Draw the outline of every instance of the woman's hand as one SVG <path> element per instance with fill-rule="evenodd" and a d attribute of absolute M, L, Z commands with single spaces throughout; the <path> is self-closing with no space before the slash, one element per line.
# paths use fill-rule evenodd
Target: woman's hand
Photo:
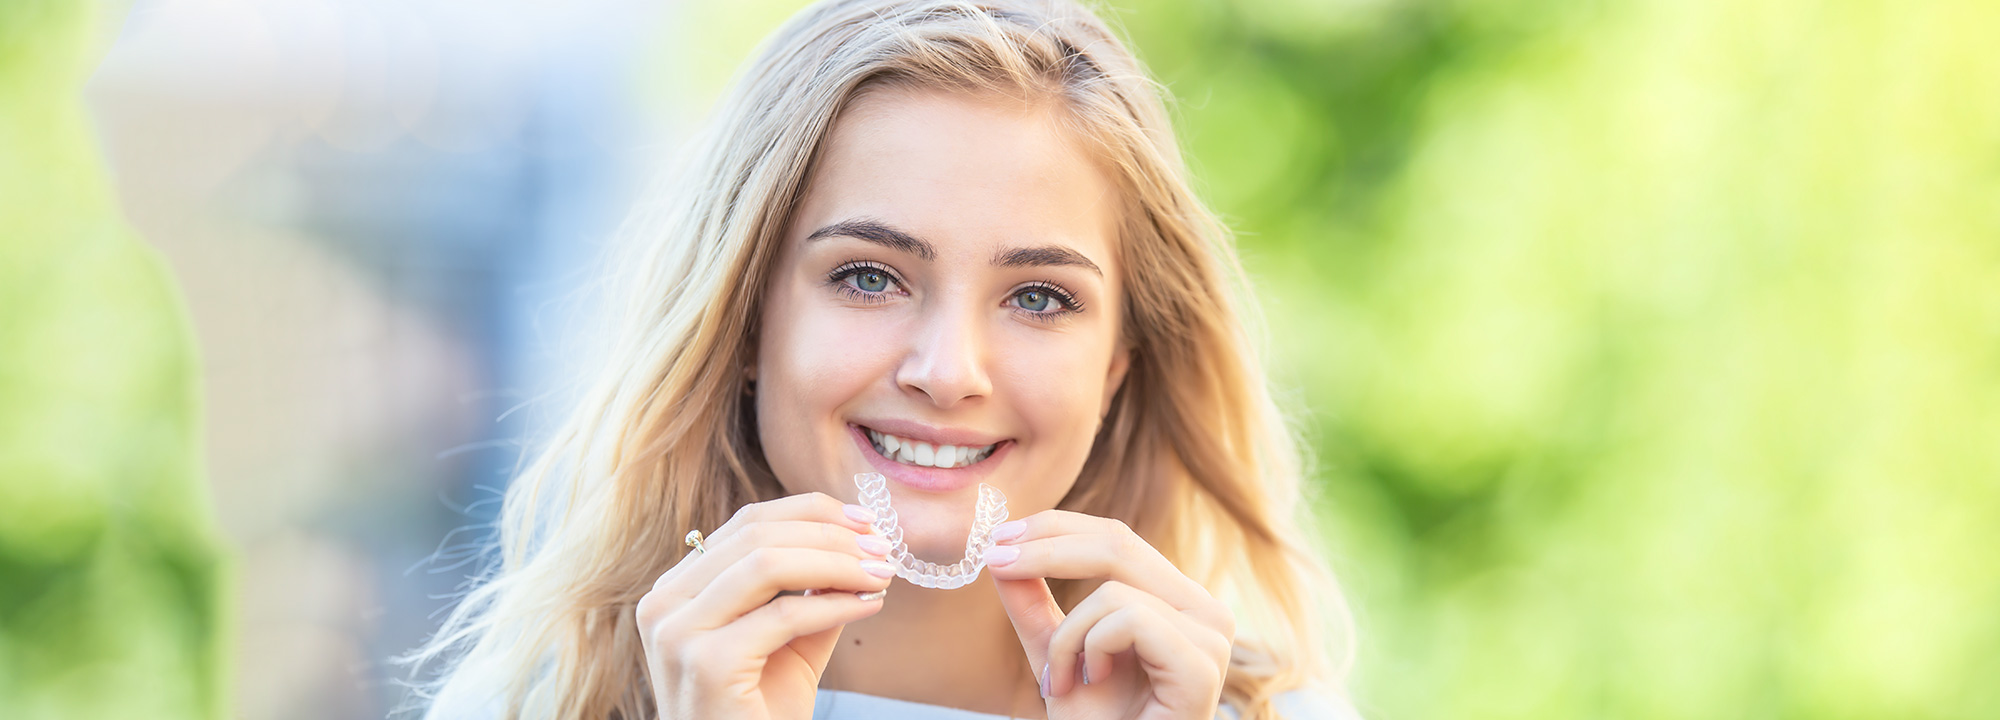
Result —
<path fill-rule="evenodd" d="M 1003 602 L 1031 662 L 1043 673 L 1042 686 L 1050 720 L 1136 718 L 1144 720 L 1215 719 L 1236 625 L 1230 610 L 1120 521 L 1052 509 L 995 528 L 996 545 L 985 555 Z M 1096 579 L 1104 582 L 1066 616 L 1052 598 L 1045 578 Z"/>
<path fill-rule="evenodd" d="M 706 552 L 690 554 L 660 578 L 636 606 L 637 622 L 646 657 L 651 686 L 662 718 L 810 718 L 817 686 L 844 625 L 880 611 L 882 599 L 864 600 L 854 594 L 886 589 L 895 568 L 882 560 L 890 544 L 871 532 L 872 513 L 818 492 L 745 506 L 704 541 Z"/>

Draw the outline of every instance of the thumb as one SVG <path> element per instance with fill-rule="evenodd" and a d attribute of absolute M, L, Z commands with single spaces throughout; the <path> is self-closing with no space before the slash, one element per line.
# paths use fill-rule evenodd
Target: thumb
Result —
<path fill-rule="evenodd" d="M 811 666 L 816 676 L 823 674 L 832 653 L 837 646 L 845 624 L 840 624 L 818 632 L 796 637 L 787 644 L 794 648 Z M 809 590 L 804 593 L 809 596 L 818 594 L 822 591 Z"/>
<path fill-rule="evenodd" d="M 995 578 L 999 596 L 1032 667 L 1039 674 L 1048 661 L 1047 654 L 1051 637 L 1065 617 L 1052 594 L 1045 579 L 1037 578 L 1006 580 Z"/>

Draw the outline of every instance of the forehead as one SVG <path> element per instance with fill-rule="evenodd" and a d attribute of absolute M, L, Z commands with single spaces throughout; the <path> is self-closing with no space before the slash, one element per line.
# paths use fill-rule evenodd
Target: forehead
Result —
<path fill-rule="evenodd" d="M 1059 123 L 1060 107 L 1032 105 L 997 97 L 884 87 L 859 96 L 842 112 L 827 137 L 794 226 L 794 235 L 854 216 L 877 218 L 927 237 L 948 254 L 949 247 L 1059 243 L 1069 245 L 1110 269 L 1118 220 L 1118 192 L 1097 161 Z"/>

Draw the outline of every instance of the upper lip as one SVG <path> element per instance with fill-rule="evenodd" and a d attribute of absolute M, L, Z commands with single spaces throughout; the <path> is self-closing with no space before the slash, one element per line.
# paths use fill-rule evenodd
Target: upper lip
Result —
<path fill-rule="evenodd" d="M 864 428 L 910 440 L 938 445 L 950 445 L 964 447 L 982 447 L 995 444 L 1008 438 L 962 428 L 938 427 L 915 422 L 889 419 L 873 420 L 857 420 L 853 423 Z"/>

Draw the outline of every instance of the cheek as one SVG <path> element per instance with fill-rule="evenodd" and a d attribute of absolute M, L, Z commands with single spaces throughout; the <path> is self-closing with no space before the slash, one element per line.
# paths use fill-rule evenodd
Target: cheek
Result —
<path fill-rule="evenodd" d="M 772 470 L 789 492 L 822 490 L 843 498 L 848 487 L 833 481 L 854 470 L 835 467 L 853 445 L 845 428 L 845 412 L 855 401 L 865 396 L 872 384 L 889 375 L 894 356 L 887 348 L 892 344 L 879 341 L 885 330 L 869 313 L 844 312 L 796 291 L 772 294 L 759 339 L 757 396 L 756 402 L 760 440 Z"/>
<path fill-rule="evenodd" d="M 1111 351 L 1084 337 L 1064 337 L 1027 343 L 997 353 L 996 382 L 996 389 L 1011 396 L 1007 403 L 1021 418 L 1033 451 L 1024 454 L 1034 467 L 1025 469 L 1034 477 L 1061 478 L 1060 487 L 1051 487 L 1045 506 L 1052 507 L 1068 490 L 1088 457 L 1098 425 L 1101 402 Z"/>

